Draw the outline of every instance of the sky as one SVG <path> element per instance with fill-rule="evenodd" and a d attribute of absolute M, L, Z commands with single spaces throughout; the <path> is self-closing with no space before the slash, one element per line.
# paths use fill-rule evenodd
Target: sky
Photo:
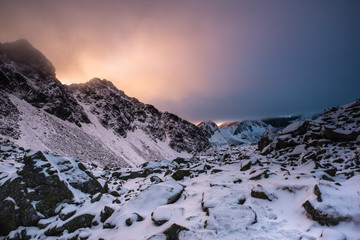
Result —
<path fill-rule="evenodd" d="M 326 108 L 347 103 L 360 98 L 360 1 L 334 0 L 271 0 L 178 1 L 156 0 L 131 1 L 59 0 L 0 0 L 0 42 L 9 42 L 24 38 L 43 53 L 55 66 L 58 79 L 66 84 L 86 82 L 94 77 L 110 80 L 128 95 L 155 106 L 161 110 L 172 112 L 194 122 L 205 120 L 224 121 L 273 117 L 301 113 L 321 112 Z"/>

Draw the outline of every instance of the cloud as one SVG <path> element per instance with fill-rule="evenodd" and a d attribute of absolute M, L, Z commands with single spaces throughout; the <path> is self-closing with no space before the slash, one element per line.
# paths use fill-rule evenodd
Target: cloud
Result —
<path fill-rule="evenodd" d="M 26 38 L 52 61 L 56 68 L 58 78 L 65 83 L 85 82 L 94 77 L 106 78 L 129 95 L 168 111 L 174 112 L 193 121 L 205 119 L 223 120 L 271 116 L 317 110 L 350 101 L 358 97 L 360 70 L 360 31 L 359 26 L 358 1 L 329 1 L 303 2 L 275 1 L 271 2 L 237 1 L 194 1 L 188 2 L 162 1 L 54 1 L 35 0 L 31 1 L 2 1 L 0 11 L 1 42 Z"/>

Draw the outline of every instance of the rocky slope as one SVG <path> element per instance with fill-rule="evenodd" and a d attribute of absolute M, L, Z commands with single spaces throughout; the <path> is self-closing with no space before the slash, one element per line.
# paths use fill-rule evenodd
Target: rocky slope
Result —
<path fill-rule="evenodd" d="M 198 128 L 192 124 L 170 113 L 162 113 L 152 106 L 141 103 L 137 99 L 128 97 L 110 82 L 105 80 L 95 79 L 85 84 L 67 86 L 60 83 L 56 77 L 54 68 L 44 55 L 34 48 L 25 40 L 20 40 L 15 42 L 0 44 L 0 135 L 23 147 L 38 150 L 47 150 L 65 156 L 71 156 L 84 162 L 92 162 L 102 166 L 110 165 L 125 166 L 135 166 L 147 161 L 187 156 L 196 152 L 206 150 L 209 146 L 209 142 Z"/>
<path fill-rule="evenodd" d="M 360 186 L 359 141 L 358 136 L 355 141 L 329 140 L 326 145 L 317 145 L 320 151 L 315 158 L 308 156 L 308 151 L 300 144 L 273 150 L 266 153 L 258 151 L 256 145 L 235 147 L 227 150 L 214 149 L 189 159 L 178 158 L 171 161 L 167 160 L 146 163 L 137 168 L 102 169 L 90 165 L 84 166 L 72 159 L 57 156 L 44 152 L 32 152 L 14 146 L 10 143 L 2 142 L 0 150 L 0 205 L 2 210 L 0 220 L 0 239 L 120 239 L 164 239 L 197 240 L 264 239 L 290 240 L 295 239 L 357 240 L 359 235 L 360 210 L 359 199 Z M 326 116 L 341 118 L 337 110 Z M 293 138 L 305 136 L 299 132 L 293 132 Z M 356 116 L 356 111 L 348 112 L 352 117 Z M 46 189 L 53 193 L 48 195 Z M 357 107 L 351 104 L 352 109 Z"/>

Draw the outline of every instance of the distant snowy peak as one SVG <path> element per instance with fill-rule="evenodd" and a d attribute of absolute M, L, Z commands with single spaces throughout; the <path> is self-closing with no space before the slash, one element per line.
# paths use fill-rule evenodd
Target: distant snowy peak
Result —
<path fill-rule="evenodd" d="M 230 122 L 225 122 L 219 125 L 219 128 L 223 128 L 238 127 L 236 126 L 242 122 L 240 121 L 228 121 Z"/>
<path fill-rule="evenodd" d="M 236 127 L 234 134 L 235 135 L 241 134 L 245 132 L 262 132 L 263 134 L 263 130 L 269 128 L 269 125 L 259 120 L 243 120 L 245 121 L 241 121 Z"/>
<path fill-rule="evenodd" d="M 203 132 L 206 137 L 209 138 L 217 131 L 219 131 L 219 128 L 215 122 L 211 121 L 205 121 L 200 123 L 199 122 L 198 126 Z"/>
<path fill-rule="evenodd" d="M 229 145 L 234 145 L 249 144 L 247 145 L 255 144 L 259 141 L 262 135 L 268 128 L 272 128 L 271 126 L 261 121 L 257 120 L 244 120 L 242 121 L 227 122 L 222 124 L 218 127 L 215 123 L 210 121 L 206 122 L 203 122 L 198 125 L 213 144 L 220 146 Z"/>

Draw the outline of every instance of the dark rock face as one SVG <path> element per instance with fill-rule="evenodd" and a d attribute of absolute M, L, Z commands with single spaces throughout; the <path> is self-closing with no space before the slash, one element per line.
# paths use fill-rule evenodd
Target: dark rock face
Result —
<path fill-rule="evenodd" d="M 174 179 L 178 181 L 181 180 L 185 179 L 183 178 L 191 175 L 191 174 L 190 170 L 182 169 L 180 169 L 176 171 L 172 176 L 173 180 Z"/>
<path fill-rule="evenodd" d="M 15 105 L 13 104 L 7 95 L 4 91 L 0 90 L 0 135 L 9 136 L 17 140 L 20 136 L 20 132 L 18 124 L 19 118 L 19 112 Z"/>
<path fill-rule="evenodd" d="M 263 135 L 260 140 L 258 144 L 258 149 L 261 151 L 273 141 L 275 137 L 275 133 L 270 129 L 268 129 Z"/>
<path fill-rule="evenodd" d="M 100 221 L 103 223 L 113 214 L 115 210 L 113 208 L 106 206 L 105 206 L 103 211 L 101 211 L 100 216 Z"/>
<path fill-rule="evenodd" d="M 325 213 L 317 209 L 315 209 L 309 201 L 306 201 L 303 205 L 304 208 L 309 215 L 313 220 L 318 222 L 322 225 L 336 225 L 341 221 L 349 221 L 352 219 L 348 216 L 338 216 Z"/>
<path fill-rule="evenodd" d="M 277 134 L 268 131 L 263 135 L 258 145 L 259 150 L 265 155 L 271 152 L 278 154 L 293 151 L 296 146 L 303 145 L 306 149 L 310 147 L 326 146 L 343 142 L 345 144 L 348 142 L 355 141 L 359 138 L 360 132 L 360 100 L 346 105 L 325 110 L 324 114 L 314 120 L 304 120 L 290 124 L 284 129 L 276 133 Z M 307 159 L 315 159 L 316 157 L 315 153 L 308 153 Z M 332 170 L 329 174 L 336 174 Z"/>
<path fill-rule="evenodd" d="M 177 224 L 172 224 L 168 229 L 164 231 L 164 235 L 166 236 L 166 239 L 171 240 L 177 240 L 179 239 L 178 236 L 181 231 L 188 231 L 190 230 L 186 228 Z"/>
<path fill-rule="evenodd" d="M 94 218 L 94 215 L 88 214 L 85 214 L 78 216 L 67 222 L 63 225 L 63 227 L 64 229 L 69 231 L 70 233 L 75 231 L 80 228 L 82 228 L 91 227 L 93 218 Z"/>
<path fill-rule="evenodd" d="M 57 175 L 46 176 L 42 168 L 36 166 L 36 161 L 46 158 L 39 152 L 31 156 L 24 158 L 24 167 L 18 172 L 19 177 L 12 181 L 8 181 L 4 184 L 0 186 L 0 207 L 5 210 L 1 214 L 0 222 L 1 230 L 0 234 L 5 235 L 19 226 L 32 226 L 36 225 L 40 218 L 36 211 L 37 211 L 47 217 L 55 215 L 54 210 L 58 204 L 66 200 L 70 200 L 73 198 L 73 194 L 68 189 L 64 182 L 61 181 Z M 30 203 L 33 201 L 37 201 L 35 207 Z M 27 189 L 34 189 L 34 191 L 30 191 Z"/>
<path fill-rule="evenodd" d="M 55 76 L 55 70 L 52 64 L 48 61 L 44 55 L 34 48 L 25 40 L 21 40 L 11 43 L 0 44 L 0 88 L 7 92 L 15 95 L 21 99 L 23 99 L 32 105 L 58 117 L 64 120 L 75 123 L 79 126 L 83 123 L 89 123 L 90 121 L 82 108 L 71 95 L 67 88 L 58 81 Z"/>
<path fill-rule="evenodd" d="M 134 222 L 140 222 L 144 220 L 144 218 L 140 215 L 137 213 L 133 213 L 131 217 L 127 218 L 125 222 L 127 226 L 131 226 Z"/>
<path fill-rule="evenodd" d="M 40 219 L 54 216 L 58 214 L 56 208 L 63 203 L 71 203 L 73 200 L 73 194 L 69 187 L 69 185 L 86 193 L 92 194 L 96 192 L 99 194 L 105 192 L 97 180 L 90 174 L 80 169 L 75 161 L 71 162 L 66 158 L 45 155 L 41 152 L 32 153 L 27 153 L 17 148 L 13 148 L 9 153 L 5 151 L 0 152 L 2 161 L 8 158 L 13 159 L 12 154 L 17 154 L 16 159 L 17 164 L 15 177 L 2 181 L 0 185 L 0 235 L 6 235 L 20 226 L 37 226 Z M 66 214 L 59 215 L 62 220 L 70 218 L 77 211 L 73 211 Z M 54 235 L 58 234 L 61 229 L 51 229 L 48 233 Z M 14 163 L 8 163 L 8 167 L 13 166 Z"/>
<path fill-rule="evenodd" d="M 131 98 L 124 94 L 124 92 L 119 90 L 110 82 L 106 80 L 101 80 L 96 78 L 84 84 L 73 84 L 69 86 L 70 90 L 79 101 L 86 105 L 89 105 L 92 113 L 98 117 L 102 125 L 107 129 L 111 129 L 117 134 L 125 138 L 129 131 L 134 131 L 137 129 L 141 129 L 155 141 L 164 141 L 168 137 L 170 141 L 169 145 L 176 151 L 196 152 L 206 150 L 210 145 L 207 139 L 199 128 L 173 114 L 167 112 L 163 113 L 157 110 L 154 106 L 141 103 L 135 98 Z"/>

